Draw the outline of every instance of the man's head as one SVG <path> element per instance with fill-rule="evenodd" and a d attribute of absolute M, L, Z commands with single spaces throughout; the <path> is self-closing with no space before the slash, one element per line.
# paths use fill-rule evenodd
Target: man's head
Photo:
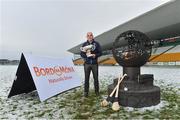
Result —
<path fill-rule="evenodd" d="M 87 32 L 87 36 L 86 36 L 88 41 L 91 43 L 93 41 L 94 37 L 92 32 Z"/>

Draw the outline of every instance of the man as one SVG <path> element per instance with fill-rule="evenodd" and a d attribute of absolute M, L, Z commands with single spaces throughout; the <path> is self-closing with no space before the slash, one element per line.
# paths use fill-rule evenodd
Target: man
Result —
<path fill-rule="evenodd" d="M 99 89 L 98 74 L 98 56 L 99 58 L 102 54 L 101 48 L 100 44 L 96 41 L 94 39 L 93 34 L 92 32 L 88 32 L 86 38 L 87 36 L 87 41 L 83 43 L 82 47 L 81 48 L 81 52 L 80 54 L 81 56 L 84 60 L 84 69 L 85 77 L 84 92 L 84 96 L 87 97 L 88 97 L 89 89 L 89 79 L 91 71 L 92 71 L 94 80 L 94 83 L 95 93 L 98 97 L 99 93 Z"/>

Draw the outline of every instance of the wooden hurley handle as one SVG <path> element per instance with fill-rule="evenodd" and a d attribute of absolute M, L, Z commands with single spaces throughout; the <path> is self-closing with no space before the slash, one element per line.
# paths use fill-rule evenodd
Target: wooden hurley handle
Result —
<path fill-rule="evenodd" d="M 116 99 L 118 96 L 119 89 L 120 83 L 117 85 L 115 97 Z M 123 80 L 122 78 L 121 81 Z"/>
<path fill-rule="evenodd" d="M 110 97 L 112 97 L 118 87 L 119 90 L 119 84 L 121 83 L 125 76 L 127 76 L 127 74 L 124 74 L 122 78 L 119 76 L 117 85 L 116 86 L 113 90 L 110 95 Z"/>

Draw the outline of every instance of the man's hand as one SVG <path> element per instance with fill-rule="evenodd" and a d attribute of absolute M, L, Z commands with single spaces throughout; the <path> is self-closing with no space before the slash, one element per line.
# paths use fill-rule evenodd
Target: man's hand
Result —
<path fill-rule="evenodd" d="M 91 54 L 94 59 L 96 56 L 96 54 Z"/>

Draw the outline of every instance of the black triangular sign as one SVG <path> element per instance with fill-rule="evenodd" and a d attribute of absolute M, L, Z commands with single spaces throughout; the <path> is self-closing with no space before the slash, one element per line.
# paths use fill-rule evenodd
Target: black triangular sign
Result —
<path fill-rule="evenodd" d="M 32 76 L 29 69 L 25 58 L 23 54 L 22 53 L 20 61 L 16 74 L 16 76 L 13 83 L 12 87 L 8 96 L 8 98 L 12 96 L 24 93 L 28 93 L 34 90 L 36 90 L 36 88 L 34 82 L 32 78 Z"/>

